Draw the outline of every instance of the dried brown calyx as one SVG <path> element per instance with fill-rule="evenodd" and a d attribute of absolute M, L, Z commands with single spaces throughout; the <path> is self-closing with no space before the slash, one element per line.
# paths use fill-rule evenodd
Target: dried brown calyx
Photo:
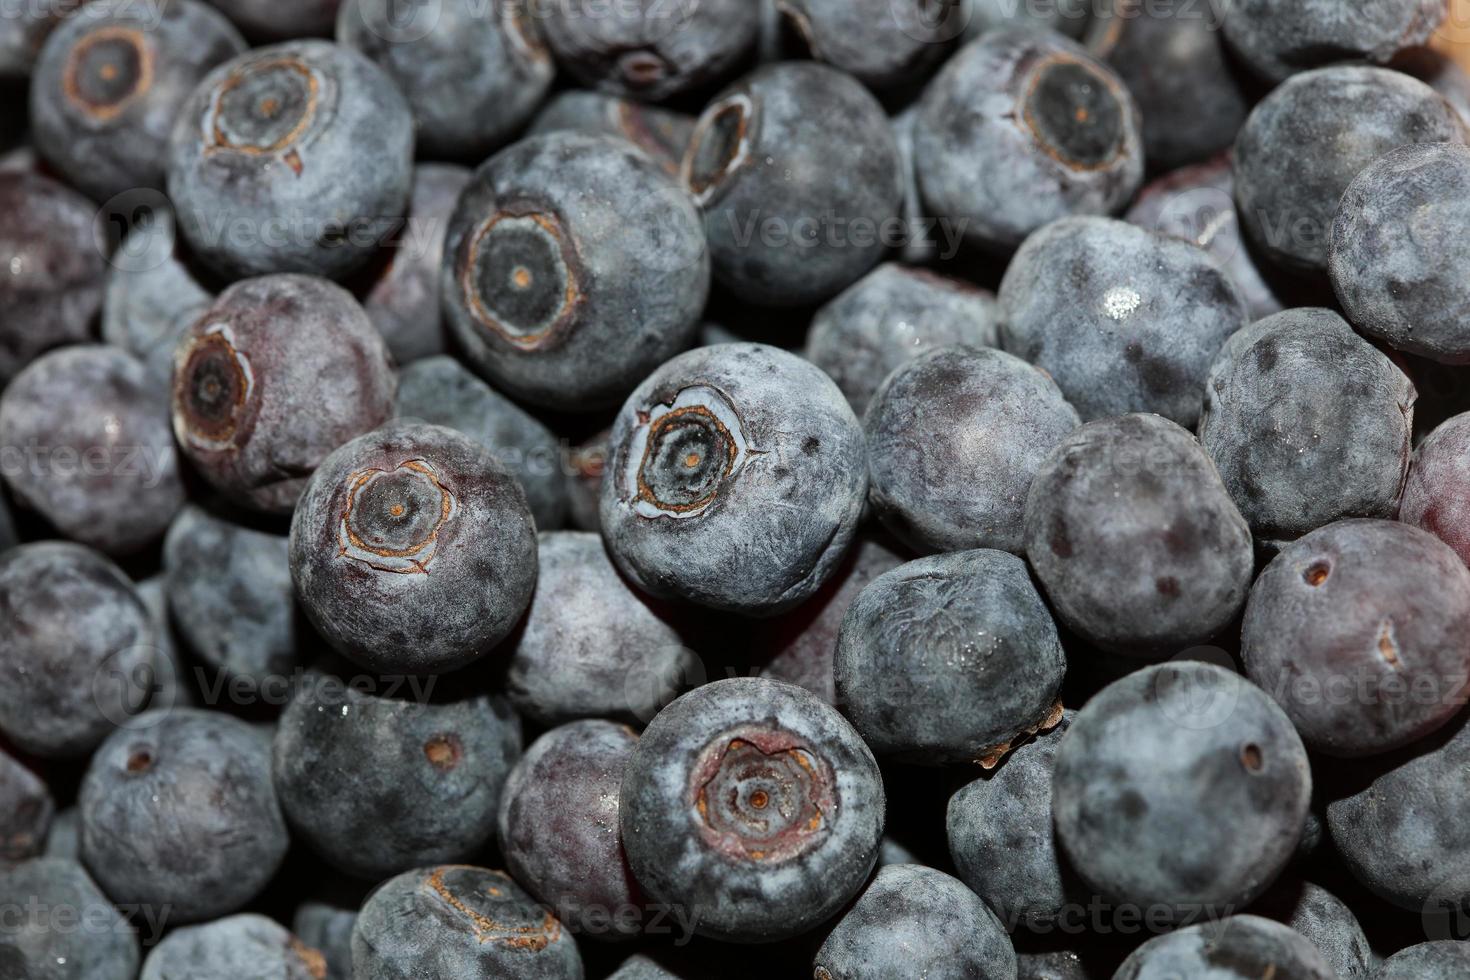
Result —
<path fill-rule="evenodd" d="M 355 472 L 348 478 L 346 498 L 339 527 L 339 554 L 380 571 L 402 574 L 428 574 L 441 534 L 457 513 L 457 498 L 428 461 L 412 458 L 391 469 L 371 468 Z"/>

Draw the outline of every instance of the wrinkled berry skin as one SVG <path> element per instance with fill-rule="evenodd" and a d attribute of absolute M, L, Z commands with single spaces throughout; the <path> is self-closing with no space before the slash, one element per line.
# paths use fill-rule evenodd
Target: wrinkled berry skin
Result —
<path fill-rule="evenodd" d="M 1470 566 L 1470 412 L 1449 419 L 1430 434 L 1417 449 L 1404 489 L 1399 520 L 1430 532 L 1450 546 L 1466 564 Z"/>
<path fill-rule="evenodd" d="M 195 323 L 175 350 L 173 385 L 173 427 L 177 442 L 197 472 L 235 503 L 270 514 L 290 514 L 313 472 L 335 448 L 391 418 L 396 379 L 385 343 L 350 293 L 335 284 L 313 276 L 275 275 L 245 281 L 228 288 Z"/>
<path fill-rule="evenodd" d="M 1144 163 L 1138 108 L 1120 78 L 1076 43 L 1051 33 L 1012 27 L 985 34 L 951 58 L 924 93 L 915 125 L 915 159 L 921 193 L 930 214 L 965 219 L 964 236 L 973 243 L 998 252 L 1012 252 L 1030 233 L 1052 221 L 1072 215 L 1106 215 L 1123 208 L 1142 182 Z"/>
<path fill-rule="evenodd" d="M 1047 724 L 1056 710 L 1066 662 L 1053 620 L 1020 559 L 1004 552 L 980 549 L 919 559 L 879 577 L 858 595 L 844 617 L 834 661 L 836 701 L 876 754 L 924 765 L 975 763 L 990 764 L 1019 737 Z"/>
<path fill-rule="evenodd" d="M 174 351 L 191 326 L 214 303 L 215 295 L 184 260 L 178 245 L 174 215 L 166 208 L 150 209 L 148 218 L 135 224 L 114 256 L 108 274 L 101 318 L 101 337 L 106 343 L 125 349 L 144 363 L 152 387 L 167 391 L 171 383 Z"/>
<path fill-rule="evenodd" d="M 42 156 L 70 182 L 99 202 L 135 188 L 163 188 L 170 130 L 191 91 L 212 68 L 246 51 L 245 39 L 217 10 L 195 0 L 176 0 L 157 9 L 110 3 L 94 4 L 78 12 L 50 35 L 35 68 L 30 89 L 30 117 L 34 141 Z"/>
<path fill-rule="evenodd" d="M 1352 520 L 1324 526 L 1283 549 L 1255 583 L 1245 615 L 1241 652 L 1247 675 L 1281 703 L 1309 748 L 1330 756 L 1352 758 L 1378 754 L 1408 745 L 1442 726 L 1463 707 L 1470 682 L 1470 572 L 1452 549 L 1427 532 L 1394 521 Z M 1345 701 L 1327 692 L 1346 689 L 1360 694 Z"/>
<path fill-rule="evenodd" d="M 0 748 L 0 875 L 7 865 L 35 857 L 43 852 L 50 853 L 49 835 L 52 830 L 55 805 L 49 788 L 38 776 L 12 755 Z"/>
<path fill-rule="evenodd" d="M 1355 176 L 1384 153 L 1407 143 L 1465 142 L 1467 129 L 1456 111 L 1429 86 L 1404 74 L 1380 68 L 1348 65 L 1314 70 L 1291 77 L 1257 104 L 1237 137 L 1233 160 L 1237 211 L 1253 242 L 1271 262 L 1297 272 L 1319 274 L 1326 270 L 1331 227 L 1340 199 Z"/>
<path fill-rule="evenodd" d="M 260 40 L 281 40 L 300 37 L 330 35 L 341 0 L 300 0 L 284 6 L 277 0 L 207 0 L 219 9 L 250 38 Z"/>
<path fill-rule="evenodd" d="M 538 545 L 538 575 L 535 592 L 523 626 L 513 641 L 504 687 L 520 713 L 546 727 L 583 717 L 610 717 L 633 722 L 648 721 L 684 679 L 703 669 L 693 652 L 685 648 L 667 610 L 626 584 L 608 556 L 599 535 L 568 530 L 540 534 Z"/>
<path fill-rule="evenodd" d="M 495 156 L 477 170 L 450 220 L 440 281 L 447 322 L 471 365 L 501 390 L 532 403 L 567 411 L 581 411 L 614 404 L 660 363 L 692 344 L 709 290 L 709 255 L 694 202 L 654 161 L 623 140 L 564 131 L 524 140 Z"/>
<path fill-rule="evenodd" d="M 120 569 L 94 550 L 73 543 L 42 542 L 20 545 L 0 554 L 0 669 L 6 681 L 0 685 L 0 732 L 22 751 L 42 757 L 83 758 L 123 720 L 137 696 L 136 679 L 152 669 L 157 655 L 154 625 L 132 585 Z"/>
<path fill-rule="evenodd" d="M 1120 967 L 1113 980 L 1173 980 L 1182 976 L 1195 980 L 1252 980 L 1264 976 L 1278 976 L 1295 980 L 1334 980 L 1337 975 L 1308 939 L 1285 925 L 1254 915 L 1236 915 L 1220 921 L 1197 925 L 1160 935 L 1144 943 Z"/>
<path fill-rule="evenodd" d="M 1224 38 L 1244 64 L 1267 81 L 1279 83 L 1304 70 L 1344 61 L 1390 62 L 1401 50 L 1428 43 L 1446 17 L 1446 0 L 1297 0 L 1288 4 L 1266 0 L 1229 0 L 1220 8 Z"/>
<path fill-rule="evenodd" d="M 250 976 L 268 976 L 282 980 L 323 980 L 325 963 L 321 952 L 308 946 L 281 925 L 259 914 L 238 914 L 205 924 L 175 930 L 151 950 L 144 964 L 139 980 L 171 980 L 175 977 L 187 977 L 191 980 L 237 980 Z"/>
<path fill-rule="evenodd" d="M 671 176 L 677 177 L 696 121 L 693 117 L 677 112 L 602 93 L 570 89 L 557 95 L 542 108 L 527 135 L 536 136 L 564 130 L 621 138 L 637 146 L 653 159 Z"/>
<path fill-rule="evenodd" d="M 1370 164 L 1347 186 L 1333 223 L 1328 267 L 1335 292 L 1349 320 L 1362 332 L 1395 348 L 1448 364 L 1470 364 L 1470 327 L 1462 313 L 1470 298 L 1470 247 L 1460 232 L 1470 220 L 1470 148 L 1456 142 L 1401 146 Z"/>
<path fill-rule="evenodd" d="M 1001 347 L 1049 372 L 1085 422 L 1132 412 L 1153 412 L 1189 428 L 1198 422 L 1207 372 L 1225 341 L 1248 323 L 1244 301 L 1235 285 L 1203 248 L 1110 218 L 1078 217 L 1052 223 L 1028 238 L 1008 267 L 1000 287 Z"/>
<path fill-rule="evenodd" d="M 807 600 L 836 569 L 856 531 L 868 482 L 862 430 L 838 387 L 817 368 L 793 354 L 760 344 L 728 344 L 694 350 L 665 363 L 630 396 L 614 424 L 600 510 L 604 538 L 618 567 L 646 592 L 658 597 L 679 597 L 704 606 L 745 615 L 775 615 Z"/>
<path fill-rule="evenodd" d="M 925 4 L 891 3 L 887 0 L 777 0 L 777 5 L 789 25 L 804 44 L 812 58 L 851 74 L 874 91 L 919 83 L 938 61 L 950 53 L 948 42 L 958 35 L 964 16 L 954 7 L 937 17 Z"/>
<path fill-rule="evenodd" d="M 94 238 L 95 206 L 80 194 L 47 177 L 25 171 L 0 173 L 0 210 L 7 218 L 0 226 L 0 267 L 8 271 L 0 281 L 0 385 L 10 381 L 20 370 L 48 348 L 87 341 L 103 297 L 107 263 Z"/>
<path fill-rule="evenodd" d="M 1168 655 L 1211 640 L 1233 620 L 1246 601 L 1255 565 L 1249 527 L 1226 492 L 1213 465 L 1189 432 L 1157 416 L 1131 415 L 1084 425 L 1054 449 L 1033 480 L 1026 507 L 1026 553 L 1059 619 L 1080 635 L 1105 650 L 1135 656 Z"/>
<path fill-rule="evenodd" d="M 1306 751 L 1286 716 L 1267 695 L 1240 676 L 1212 664 L 1180 660 L 1142 669 L 1106 687 L 1080 710 L 1058 748 L 1053 783 L 1053 802 L 1058 839 L 1073 868 L 1090 887 L 1115 901 L 1173 913 L 1176 919 L 1242 907 L 1265 890 L 1294 855 L 1312 792 Z"/>
<path fill-rule="evenodd" d="M 760 678 L 732 678 L 705 685 L 669 704 L 645 730 L 627 767 L 620 794 L 620 819 L 625 852 L 638 882 L 650 899 L 681 910 L 699 933 L 726 942 L 770 942 L 807 932 L 837 912 L 865 883 L 876 862 L 884 821 L 884 793 L 878 766 L 867 746 L 837 711 L 798 687 Z"/>
<path fill-rule="evenodd" d="M 662 101 L 720 80 L 732 71 L 755 42 L 759 21 L 758 6 L 750 0 L 695 0 L 675 5 L 648 0 L 609 5 L 593 0 L 564 0 L 543 5 L 537 16 L 547 42 L 561 64 L 588 87 L 648 101 Z"/>
<path fill-rule="evenodd" d="M 65 536 L 113 555 L 129 555 L 157 541 L 184 501 L 184 489 L 167 420 L 167 408 L 161 389 L 151 383 L 143 364 L 122 350 L 104 345 L 79 345 L 50 352 L 27 366 L 0 395 L 0 444 L 26 463 L 7 467 L 5 476 L 18 501 L 41 514 Z"/>
<path fill-rule="evenodd" d="M 1249 321 L 1254 321 L 1279 312 L 1286 307 L 1245 243 L 1234 201 L 1234 180 L 1228 153 L 1203 163 L 1179 169 L 1146 185 L 1126 214 L 1127 221 L 1138 226 L 1184 239 L 1204 249 L 1237 287 L 1246 305 Z"/>
<path fill-rule="evenodd" d="M 169 613 L 189 647 L 207 666 L 231 676 L 260 680 L 290 674 L 299 663 L 298 643 L 309 644 L 308 631 L 298 622 L 290 573 L 287 536 L 233 524 L 192 505 L 183 510 L 168 531 L 164 546 Z"/>
<path fill-rule="evenodd" d="M 251 901 L 270 881 L 284 858 L 290 840 L 272 781 L 268 738 L 246 723 L 220 712 L 177 709 L 141 713 L 128 728 L 116 730 L 94 754 L 79 791 L 82 860 L 114 902 L 171 908 L 170 923 L 206 921 L 233 912 Z"/>
<path fill-rule="evenodd" d="M 290 565 L 299 602 L 322 636 L 342 653 L 369 670 L 388 673 L 432 674 L 455 670 L 485 655 L 511 632 L 529 604 L 537 575 L 534 522 L 518 482 L 482 445 L 466 435 L 438 426 L 397 420 L 352 441 L 330 455 L 308 485 L 291 523 Z"/>
<path fill-rule="evenodd" d="M 1153 170 L 1168 170 L 1209 158 L 1229 148 L 1248 113 L 1252 101 L 1233 72 L 1208 6 L 1194 9 L 1151 4 L 1144 0 L 1107 0 L 1088 28 L 1086 43 L 1090 52 L 1115 70 L 1139 106 L 1146 163 Z"/>
<path fill-rule="evenodd" d="M 871 270 L 885 255 L 885 236 L 902 212 L 902 160 L 889 122 L 877 100 L 849 75 L 811 62 L 785 62 L 759 68 L 724 93 L 703 112 L 682 165 L 683 181 L 703 209 L 716 278 L 744 300 L 763 306 L 804 307 L 827 300 Z"/>
<path fill-rule="evenodd" d="M 179 113 L 169 144 L 167 183 L 182 233 L 196 255 L 223 276 L 233 279 L 276 273 L 308 273 L 338 279 L 361 267 L 405 216 L 412 187 L 414 142 L 413 119 L 407 101 L 387 75 L 363 55 L 339 45 L 313 39 L 251 50 L 213 69 L 195 89 Z"/>
<path fill-rule="evenodd" d="M 914 864 L 884 866 L 831 932 L 814 958 L 814 975 L 821 980 L 839 980 L 907 976 L 984 977 L 988 980 L 1015 980 L 1017 973 L 1016 953 L 1001 923 L 976 895 L 955 878 L 934 869 Z"/>
<path fill-rule="evenodd" d="M 1377 895 L 1405 909 L 1431 918 L 1454 912 L 1470 897 L 1470 865 L 1464 858 L 1470 843 L 1470 826 L 1461 818 L 1470 792 L 1464 760 L 1470 748 L 1470 730 L 1464 714 L 1426 740 L 1358 767 L 1355 782 L 1343 795 L 1327 804 L 1327 823 L 1332 842 L 1352 876 Z"/>
<path fill-rule="evenodd" d="M 953 346 L 934 349 L 896 369 L 879 388 L 865 416 L 872 509 L 893 534 L 920 552 L 944 552 L 988 547 L 1022 554 L 1025 501 L 1032 478 L 1052 449 L 1081 424 L 1077 411 L 1067 402 L 1050 375 L 1000 350 Z"/>
<path fill-rule="evenodd" d="M 446 229 L 459 195 L 470 179 L 470 170 L 455 165 L 430 163 L 416 166 L 407 223 L 390 248 L 388 263 L 379 273 L 363 301 L 364 309 L 384 338 L 396 363 L 402 365 L 445 352 L 448 345 L 447 330 L 442 321 L 439 280 Z"/>
<path fill-rule="evenodd" d="M 418 153 L 433 158 L 481 160 L 512 139 L 531 117 L 551 86 L 556 68 L 537 30 L 540 19 L 523 0 L 450 0 L 404 9 L 376 0 L 343 0 L 337 19 L 337 41 L 364 54 L 387 73 L 406 96 L 413 111 Z"/>
<path fill-rule="evenodd" d="M 998 311 L 994 295 L 963 282 L 897 263 L 884 263 L 819 310 L 812 322 L 804 355 L 831 376 L 846 395 L 856 414 L 861 418 L 878 388 L 891 372 L 935 347 L 958 344 L 993 348 L 998 342 Z"/>
<path fill-rule="evenodd" d="M 110 903 L 78 862 L 61 858 L 37 858 L 0 872 L 0 889 L 8 898 L 7 922 L 0 934 L 0 975 L 29 980 L 135 980 L 140 958 L 138 939 L 123 916 Z"/>
<path fill-rule="evenodd" d="M 1310 941 L 1333 971 L 1331 976 L 1344 978 L 1365 977 L 1372 973 L 1376 958 L 1361 925 L 1350 908 L 1325 888 L 1295 877 L 1284 877 L 1250 907 L 1253 913 L 1279 922 L 1295 930 Z"/>
<path fill-rule="evenodd" d="M 1408 947 L 1387 958 L 1371 976 L 1370 980 L 1456 980 L 1470 973 L 1470 943 L 1452 940 L 1439 940 Z"/>
<path fill-rule="evenodd" d="M 386 679 L 370 688 L 348 675 L 318 666 L 305 675 L 281 716 L 272 747 L 274 781 L 285 813 L 295 833 L 334 866 L 351 875 L 374 882 L 427 864 L 471 858 L 492 837 L 503 784 L 521 749 L 520 721 L 502 698 L 457 692 L 449 683 L 411 686 Z"/>
<path fill-rule="evenodd" d="M 629 728 L 604 720 L 582 720 L 549 731 L 531 745 L 506 782 L 497 819 L 499 842 L 509 871 L 529 892 L 566 920 L 567 927 L 594 940 L 624 940 L 638 935 L 643 914 L 642 900 L 624 858 L 619 829 L 619 794 L 624 772 L 639 737 Z"/>
<path fill-rule="evenodd" d="M 411 364 L 400 373 L 396 410 L 397 417 L 452 428 L 481 442 L 516 478 L 524 490 L 538 529 L 549 530 L 559 528 L 565 521 L 568 504 L 568 494 L 558 439 L 546 426 L 468 371 L 461 363 L 449 356 L 435 356 Z"/>
<path fill-rule="evenodd" d="M 801 605 L 785 614 L 765 621 L 760 625 L 759 648 L 770 652 L 760 676 L 799 685 L 828 704 L 836 704 L 833 663 L 839 633 L 845 614 L 855 598 L 876 578 L 900 566 L 906 559 L 880 540 L 864 539 L 855 543 L 844 561 L 817 593 Z"/>
<path fill-rule="evenodd" d="M 538 905 L 506 873 L 467 866 L 445 866 L 408 871 L 382 884 L 365 902 L 352 935 L 353 980 L 416 980 L 423 977 L 452 977 L 464 980 L 497 980 L 508 977 L 527 980 L 582 980 L 584 972 L 575 940 L 551 912 Z"/>
<path fill-rule="evenodd" d="M 1075 876 L 1063 864 L 1053 830 L 1052 783 L 1057 749 L 1076 714 L 1069 711 L 1055 727 L 1016 747 L 995 769 L 959 787 L 949 799 L 945 816 L 949 850 L 958 876 L 982 898 L 1009 928 L 1021 927 L 1045 933 L 1070 904 L 1086 905 L 1087 897 Z"/>
<path fill-rule="evenodd" d="M 1344 517 L 1394 517 L 1410 462 L 1413 408 L 1417 396 L 1412 382 L 1389 358 L 1354 333 L 1338 315 L 1326 309 L 1292 309 L 1260 321 L 1233 337 L 1222 351 L 1205 385 L 1205 407 L 1199 428 L 1200 439 L 1257 538 L 1274 547 Z"/>

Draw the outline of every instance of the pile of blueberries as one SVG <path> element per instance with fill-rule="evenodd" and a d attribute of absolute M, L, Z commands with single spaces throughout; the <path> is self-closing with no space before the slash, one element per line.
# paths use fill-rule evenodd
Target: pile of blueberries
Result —
<path fill-rule="evenodd" d="M 1464 980 L 1470 976 L 1470 76 L 1448 56 L 1449 0 L 23 0 L 0 10 L 0 980 L 705 980 L 806 977 L 822 980 Z"/>

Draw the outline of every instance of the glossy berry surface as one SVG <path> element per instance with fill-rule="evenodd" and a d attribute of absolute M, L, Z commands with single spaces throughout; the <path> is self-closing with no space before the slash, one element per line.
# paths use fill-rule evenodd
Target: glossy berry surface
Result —
<path fill-rule="evenodd" d="M 327 458 L 308 486 L 291 522 L 290 563 L 297 596 L 306 614 L 328 642 L 364 668 L 389 673 L 434 674 L 456 669 L 486 655 L 510 633 L 530 602 L 537 571 L 534 524 L 524 493 L 509 472 L 479 442 L 449 429 L 398 420 L 347 443 Z"/>

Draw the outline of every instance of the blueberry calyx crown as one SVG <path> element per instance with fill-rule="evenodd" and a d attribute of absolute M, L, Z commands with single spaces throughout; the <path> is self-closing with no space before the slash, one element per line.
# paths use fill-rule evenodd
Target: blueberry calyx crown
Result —
<path fill-rule="evenodd" d="M 248 358 L 236 348 L 231 330 L 224 324 L 213 324 L 181 350 L 176 375 L 175 403 L 180 408 L 174 415 L 181 440 L 202 451 L 228 451 L 236 448 L 236 440 L 245 409 L 255 391 L 253 375 Z"/>
<path fill-rule="evenodd" d="M 465 241 L 460 264 L 461 288 L 468 310 L 489 333 L 523 350 L 532 351 L 551 347 L 574 325 L 583 296 L 580 264 L 572 240 L 559 217 L 549 211 L 520 207 L 500 210 L 484 221 Z"/>
<path fill-rule="evenodd" d="M 755 105 L 748 95 L 742 93 L 732 95 L 710 107 L 699 121 L 686 151 L 683 166 L 685 184 L 701 206 L 707 206 L 750 159 L 753 141 Z"/>
<path fill-rule="evenodd" d="M 741 417 L 724 394 L 711 386 L 694 386 L 681 390 L 672 402 L 657 404 L 638 413 L 638 423 L 630 439 L 626 458 L 625 495 L 639 516 L 687 518 L 701 516 L 718 498 L 721 490 L 741 472 L 749 458 L 760 453 L 748 446 Z"/>
<path fill-rule="evenodd" d="M 88 33 L 70 49 L 63 74 L 63 91 L 70 103 L 87 115 L 102 121 L 113 119 L 149 90 L 153 84 L 154 60 L 151 45 L 139 30 L 121 26 L 105 26 Z"/>
<path fill-rule="evenodd" d="M 252 62 L 238 68 L 215 88 L 207 124 L 207 151 L 232 151 L 256 156 L 282 154 L 300 174 L 300 157 L 292 155 L 311 129 L 322 107 L 324 80 L 319 72 L 296 57 L 277 57 Z"/>
<path fill-rule="evenodd" d="M 539 952 L 561 937 L 561 924 L 552 912 L 530 903 L 516 901 L 517 888 L 504 873 L 467 866 L 444 866 L 433 869 L 425 880 L 425 886 L 453 910 L 467 919 L 476 938 L 480 943 L 493 942 L 517 949 Z"/>
<path fill-rule="evenodd" d="M 1032 72 L 1024 101 L 1024 121 L 1045 151 L 1060 162 L 1074 169 L 1095 170 L 1109 166 L 1117 159 L 1124 146 L 1126 105 L 1114 83 L 1089 65 L 1067 55 L 1056 55 L 1043 60 Z"/>
<path fill-rule="evenodd" d="M 440 533 L 454 517 L 458 508 L 457 498 L 427 461 L 413 458 L 390 470 L 372 468 L 356 471 L 347 479 L 347 496 L 339 527 L 339 556 L 358 561 L 378 571 L 400 574 L 427 574 L 438 546 Z"/>

